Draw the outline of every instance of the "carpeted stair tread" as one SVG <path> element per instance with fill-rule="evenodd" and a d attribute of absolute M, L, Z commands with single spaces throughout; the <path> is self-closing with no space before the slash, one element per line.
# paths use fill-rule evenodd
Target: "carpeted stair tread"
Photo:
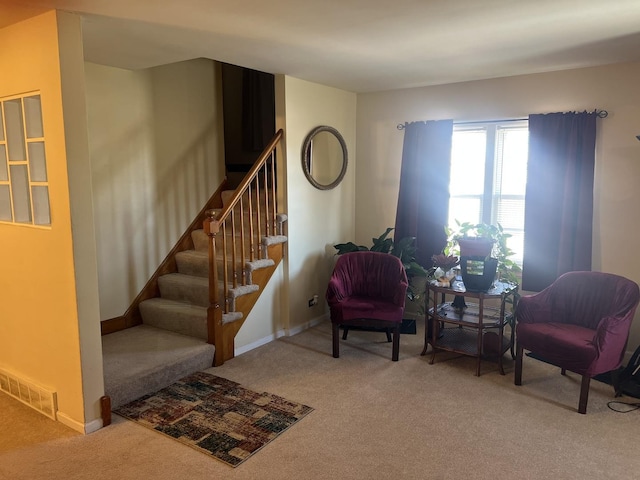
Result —
<path fill-rule="evenodd" d="M 247 282 L 251 284 L 253 281 L 253 272 L 260 269 L 274 266 L 275 264 L 274 260 L 266 258 L 266 259 L 256 260 L 252 262 L 247 262 L 246 265 Z"/>
<path fill-rule="evenodd" d="M 195 250 L 201 252 L 208 252 L 209 244 L 209 239 L 204 230 L 199 229 L 192 232 L 191 235 Z M 232 237 L 236 240 L 236 246 L 238 253 L 241 246 L 241 239 L 240 230 L 236 231 L 235 238 L 230 231 L 226 232 L 226 237 L 227 249 L 230 249 L 232 244 Z M 222 248 L 222 237 L 219 233 L 216 240 L 216 248 L 218 254 Z M 249 249 L 249 230 L 244 230 L 245 238 L 245 248 Z M 271 238 L 271 236 L 267 236 L 264 228 L 261 233 L 262 242 L 264 242 L 264 238 Z M 254 238 L 256 238 L 257 230 L 254 230 Z M 272 235 L 277 237 L 280 235 Z"/>
<path fill-rule="evenodd" d="M 285 243 L 287 242 L 288 238 L 287 236 L 283 235 L 274 235 L 270 236 L 267 236 L 263 237 L 262 241 L 263 245 L 268 246 L 276 244 Z"/>
<path fill-rule="evenodd" d="M 238 311 L 233 311 L 235 312 L 223 313 L 222 318 L 222 323 L 225 324 L 232 323 L 236 321 L 241 320 L 243 317 L 243 313 Z"/>
<path fill-rule="evenodd" d="M 178 273 L 163 275 L 158 278 L 158 284 L 162 298 L 197 305 L 204 307 L 208 307 L 209 303 L 208 296 L 208 291 L 209 287 L 208 278 L 182 274 Z"/>
<path fill-rule="evenodd" d="M 209 244 L 209 239 L 204 230 L 199 229 L 192 232 L 191 235 L 195 250 L 203 252 L 208 252 Z M 218 234 L 216 242 L 216 245 L 218 253 L 222 248 L 222 238 L 221 234 Z M 232 236 L 232 234 L 229 230 L 226 234 L 227 240 L 227 245 L 230 247 Z M 236 238 L 238 248 L 240 245 L 240 232 L 236 232 L 235 238 Z M 245 240 L 248 248 L 248 231 L 245 231 Z"/>
<path fill-rule="evenodd" d="M 202 339 L 206 341 L 208 337 L 207 326 L 207 308 L 205 307 L 175 301 L 164 298 L 157 297 L 141 302 L 140 307 L 141 316 L 145 325 L 147 325 Z M 230 312 L 223 315 L 222 324 L 234 322 L 243 318 L 242 312 Z"/>
<path fill-rule="evenodd" d="M 176 263 L 178 268 L 178 272 L 186 275 L 190 275 L 202 277 L 208 277 L 209 272 L 208 267 L 208 251 L 188 250 L 187 250 L 176 253 Z"/>
<path fill-rule="evenodd" d="M 146 325 L 141 325 L 107 335 L 102 337 L 103 364 L 105 394 L 111 397 L 112 409 L 165 387 L 191 373 L 212 367 L 215 347 L 199 339 L 182 335 Z"/>
<path fill-rule="evenodd" d="M 177 273 L 172 273 L 158 277 L 158 284 L 162 298 L 187 303 L 204 307 L 209 307 L 208 292 L 208 278 L 194 276 Z M 229 286 L 228 295 L 230 301 L 235 299 L 241 296 L 253 293 L 259 290 L 259 286 L 255 284 L 250 284 L 246 285 L 239 285 L 235 288 Z M 229 307 L 230 311 L 234 311 L 235 303 L 231 302 Z M 224 284 L 221 280 L 218 285 L 222 292 Z"/>
<path fill-rule="evenodd" d="M 199 229 L 191 232 L 191 237 L 194 244 L 194 249 L 198 251 L 208 252 L 208 243 L 209 239 L 203 229 Z"/>
<path fill-rule="evenodd" d="M 141 302 L 140 307 L 140 311 L 144 324 L 189 336 L 207 340 L 207 308 L 205 307 L 158 297 Z"/>
<path fill-rule="evenodd" d="M 209 268 L 208 252 L 193 250 L 187 250 L 176 253 L 176 261 L 178 269 L 178 273 L 208 278 L 209 273 L 208 266 Z M 252 262 L 246 259 L 242 268 L 243 263 L 239 260 L 237 270 L 239 272 L 244 269 L 246 272 L 252 272 L 261 268 L 265 268 L 274 265 L 273 260 L 269 259 L 256 260 Z M 222 278 L 223 272 L 223 256 L 218 253 L 216 261 L 219 278 Z"/>

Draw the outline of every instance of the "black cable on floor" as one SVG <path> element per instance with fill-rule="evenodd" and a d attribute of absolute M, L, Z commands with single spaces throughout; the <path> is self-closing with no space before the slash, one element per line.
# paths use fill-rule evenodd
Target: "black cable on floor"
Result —
<path fill-rule="evenodd" d="M 640 409 L 640 403 L 629 403 L 618 401 L 611 401 L 607 403 L 608 408 L 616 412 L 621 413 L 627 413 Z M 613 405 L 622 405 L 626 406 L 622 410 L 614 408 Z"/>

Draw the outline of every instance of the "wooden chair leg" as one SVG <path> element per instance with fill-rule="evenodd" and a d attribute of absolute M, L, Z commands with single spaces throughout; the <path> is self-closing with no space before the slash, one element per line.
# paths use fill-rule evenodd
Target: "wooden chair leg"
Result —
<path fill-rule="evenodd" d="M 578 410 L 579 414 L 586 414 L 590 382 L 591 377 L 587 375 L 583 375 L 582 378 L 580 396 Z"/>
<path fill-rule="evenodd" d="M 111 400 L 109 396 L 101 396 L 100 401 L 101 415 L 103 423 L 103 428 L 111 424 L 112 417 L 111 416 L 112 412 L 111 411 Z"/>
<path fill-rule="evenodd" d="M 562 376 L 566 375 L 566 370 L 565 368 L 561 368 L 561 375 L 564 375 Z"/>
<path fill-rule="evenodd" d="M 391 342 L 392 340 L 391 335 L 391 331 L 392 330 L 388 329 L 387 328 L 386 333 L 387 342 Z"/>
<path fill-rule="evenodd" d="M 339 358 L 339 324 L 336 323 L 332 323 L 332 341 L 333 357 L 335 358 Z"/>
<path fill-rule="evenodd" d="M 343 335 L 342 339 L 345 340 L 347 339 L 348 331 L 349 331 L 349 327 L 345 326 L 343 326 Z"/>
<path fill-rule="evenodd" d="M 522 385 L 522 372 L 523 352 L 523 348 L 520 344 L 516 344 L 515 372 L 514 379 L 514 384 L 518 386 Z"/>
<path fill-rule="evenodd" d="M 392 355 L 392 361 L 398 361 L 399 357 L 399 348 L 400 330 L 400 326 L 396 325 L 393 330 L 393 334 Z M 388 331 L 387 334 L 389 334 Z"/>

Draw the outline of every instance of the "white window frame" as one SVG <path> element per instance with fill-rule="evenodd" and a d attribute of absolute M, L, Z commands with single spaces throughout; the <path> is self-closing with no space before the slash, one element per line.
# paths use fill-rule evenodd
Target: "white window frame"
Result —
<path fill-rule="evenodd" d="M 525 191 L 518 195 L 501 193 L 495 190 L 500 181 L 501 170 L 497 170 L 499 159 L 495 156 L 500 147 L 498 142 L 500 130 L 517 129 L 528 129 L 528 120 L 519 120 L 474 122 L 467 122 L 454 124 L 454 132 L 467 131 L 484 131 L 486 136 L 484 167 L 484 185 L 482 194 L 464 195 L 450 195 L 450 203 L 452 198 L 475 198 L 480 200 L 480 214 L 479 223 L 497 224 L 498 205 L 501 199 L 507 199 L 520 200 L 524 206 Z M 505 232 L 514 235 L 514 241 L 517 236 L 524 237 L 524 226 L 520 229 L 515 229 L 503 224 Z M 512 258 L 517 264 L 522 265 L 522 248 L 517 249 L 512 247 L 517 254 Z M 455 229 L 455 223 L 448 226 Z M 452 174 L 451 182 L 455 181 Z M 466 219 L 457 219 L 464 221 L 470 221 Z M 452 218 L 449 223 L 453 223 Z"/>
<path fill-rule="evenodd" d="M 1 206 L 2 211 L 11 217 L 0 219 L 0 223 L 46 228 L 51 227 L 51 212 L 44 132 L 40 91 L 36 91 L 15 95 L 0 98 L 0 154 L 0 168 L 3 172 L 0 176 L 0 185 L 4 192 L 8 192 L 8 199 L 3 198 Z M 23 158 L 12 158 L 9 151 L 10 143 L 7 123 L 6 108 L 7 102 L 19 102 L 21 114 L 19 118 L 21 134 L 11 138 L 15 140 L 19 139 L 23 148 L 19 149 Z M 24 197 L 27 201 L 26 218 L 19 218 L 16 214 L 14 191 L 19 180 L 12 178 L 12 167 L 22 167 L 26 170 L 25 180 L 26 186 Z M 32 158 L 32 152 L 30 146 L 41 145 L 36 151 L 37 155 Z M 32 169 L 35 164 L 38 169 L 35 179 Z M 30 118 L 33 132 L 28 130 Z M 40 192 L 36 200 L 35 190 Z M 30 101 L 38 99 L 36 104 Z"/>

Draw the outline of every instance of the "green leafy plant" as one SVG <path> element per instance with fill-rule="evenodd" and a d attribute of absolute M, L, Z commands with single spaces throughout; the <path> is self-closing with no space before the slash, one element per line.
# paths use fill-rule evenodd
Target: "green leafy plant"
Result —
<path fill-rule="evenodd" d="M 447 244 L 443 250 L 445 255 L 460 255 L 459 243 L 459 239 L 466 238 L 487 238 L 493 241 L 492 250 L 490 256 L 498 260 L 498 265 L 497 270 L 498 280 L 514 283 L 519 283 L 521 270 L 521 267 L 510 258 L 515 253 L 507 246 L 507 241 L 512 235 L 505 232 L 503 228 L 499 223 L 496 225 L 481 223 L 460 222 L 456 220 L 457 229 L 451 229 L 445 225 L 445 232 L 447 235 Z"/>
<path fill-rule="evenodd" d="M 408 277 L 417 276 L 428 276 L 429 272 L 421 265 L 416 260 L 415 256 L 416 252 L 415 237 L 405 237 L 396 241 L 388 235 L 395 229 L 391 228 L 387 228 L 383 234 L 376 238 L 372 238 L 372 245 L 370 248 L 350 242 L 333 245 L 337 251 L 337 255 L 357 251 L 373 251 L 391 254 L 399 258 L 402 262 Z"/>

